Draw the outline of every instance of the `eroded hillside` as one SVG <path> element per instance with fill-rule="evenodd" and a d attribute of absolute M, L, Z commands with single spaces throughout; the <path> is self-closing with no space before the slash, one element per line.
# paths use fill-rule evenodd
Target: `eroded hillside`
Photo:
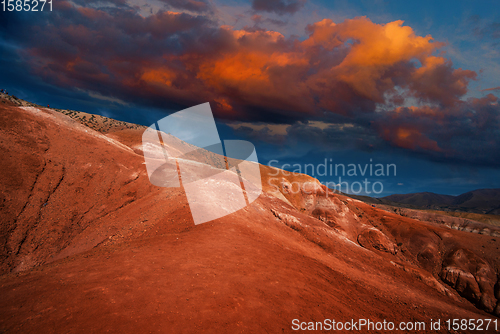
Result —
<path fill-rule="evenodd" d="M 346 320 L 364 318 L 374 321 L 404 321 L 457 318 L 491 318 L 500 315 L 499 241 L 496 236 L 457 230 L 442 224 L 417 220 L 382 210 L 331 191 L 309 176 L 289 174 L 261 165 L 263 194 L 250 205 L 228 216 L 195 226 L 183 188 L 158 188 L 149 182 L 142 155 L 141 128 L 117 128 L 113 131 L 98 132 L 55 110 L 33 106 L 19 106 L 3 99 L 0 104 L 1 145 L 4 155 L 0 162 L 1 218 L 0 243 L 0 294 L 0 329 L 9 332 L 36 332 L 43 327 L 48 332 L 147 332 L 151 331 L 232 333 L 237 332 L 291 332 L 291 320 L 320 321 L 326 318 Z M 173 149 L 182 150 L 183 143 L 172 138 Z"/>

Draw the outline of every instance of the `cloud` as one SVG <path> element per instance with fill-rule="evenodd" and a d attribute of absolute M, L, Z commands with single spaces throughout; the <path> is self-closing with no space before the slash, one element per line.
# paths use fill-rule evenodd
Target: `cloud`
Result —
<path fill-rule="evenodd" d="M 484 38 L 499 39 L 500 37 L 500 22 L 488 21 L 482 20 L 478 17 L 471 17 L 469 21 L 471 21 L 474 26 L 473 31 L 476 36 L 480 38 Z"/>
<path fill-rule="evenodd" d="M 102 7 L 105 6 L 128 7 L 127 0 L 72 0 L 72 2 L 79 5 L 80 6 L 90 6 L 88 5 L 94 6 L 98 6 Z"/>
<path fill-rule="evenodd" d="M 202 0 L 158 0 L 160 1 L 175 9 L 188 10 L 194 12 L 210 12 L 212 11 L 212 7 L 208 1 Z"/>
<path fill-rule="evenodd" d="M 272 24 L 276 26 L 286 26 L 288 23 L 286 21 L 278 20 L 279 19 L 263 18 L 261 15 L 255 14 L 253 16 L 252 14 L 251 20 L 254 21 L 255 25 L 256 26 L 260 24 L 261 23 L 268 23 Z"/>
<path fill-rule="evenodd" d="M 91 97 L 101 100 L 107 101 L 125 106 L 126 106 L 130 105 L 128 103 L 116 98 L 104 96 L 97 92 L 87 91 L 80 89 L 77 88 L 77 90 L 89 95 Z"/>
<path fill-rule="evenodd" d="M 102 89 L 102 95 L 125 99 L 146 99 L 155 104 L 167 102 L 188 105 L 195 101 L 213 100 L 219 115 L 229 118 L 244 118 L 250 120 L 306 119 L 319 116 L 326 112 L 345 115 L 374 112 L 376 105 L 392 101 L 402 101 L 409 96 L 435 103 L 451 104 L 465 93 L 468 81 L 474 78 L 474 72 L 452 68 L 451 62 L 443 58 L 431 55 L 443 45 L 433 42 L 431 36 L 417 37 L 411 28 L 398 21 L 378 25 L 363 16 L 337 24 L 327 19 L 308 26 L 309 36 L 304 42 L 293 38 L 286 39 L 281 33 L 260 29 L 238 30 L 225 26 L 220 27 L 207 16 L 162 11 L 144 18 L 135 11 L 115 9 L 111 14 L 108 10 L 68 6 L 51 19 L 51 25 L 44 22 L 31 25 L 27 35 L 39 31 L 36 39 L 31 38 L 25 53 L 35 72 L 46 79 L 59 85 L 96 91 Z"/>
<path fill-rule="evenodd" d="M 252 8 L 256 11 L 274 12 L 279 15 L 293 14 L 301 9 L 304 5 L 306 1 L 304 0 L 252 0 Z"/>
<path fill-rule="evenodd" d="M 498 97 L 490 94 L 482 98 L 472 98 L 465 101 L 461 101 L 452 106 L 442 106 L 402 107 L 387 112 L 373 121 L 373 127 L 386 142 L 393 146 L 418 152 L 426 155 L 436 161 L 456 161 L 479 165 L 500 166 L 500 107 Z"/>
<path fill-rule="evenodd" d="M 318 121 L 311 121 L 297 122 L 291 125 L 285 124 L 259 123 L 237 122 L 230 124 L 230 127 L 234 129 L 237 136 L 242 136 L 250 139 L 256 143 L 263 142 L 267 145 L 272 144 L 278 147 L 279 151 L 288 148 L 289 154 L 294 155 L 301 151 L 302 155 L 311 150 L 328 154 L 335 150 L 358 150 L 371 152 L 375 149 L 379 149 L 387 147 L 383 140 L 378 137 L 377 132 L 360 124 L 357 124 L 344 118 L 333 123 Z"/>
<path fill-rule="evenodd" d="M 239 122 L 237 123 L 229 124 L 230 127 L 234 129 L 249 128 L 254 131 L 260 131 L 265 130 L 263 131 L 272 135 L 285 136 L 287 133 L 287 129 L 291 127 L 291 125 L 285 124 L 259 123 Z"/>
<path fill-rule="evenodd" d="M 483 92 L 488 91 L 500 91 L 500 86 L 496 87 L 480 90 Z"/>
<path fill-rule="evenodd" d="M 281 33 L 256 27 L 237 30 L 229 26 L 220 26 L 216 18 L 203 9 L 208 2 L 182 2 L 190 12 L 161 11 L 147 16 L 141 15 L 138 8 L 121 5 L 122 1 L 113 1 L 115 6 L 99 7 L 93 3 L 93 7 L 77 6 L 62 0 L 57 11 L 28 20 L 13 18 L 1 24 L 9 34 L 0 33 L 0 37 L 8 42 L 16 41 L 20 49 L 19 55 L 36 76 L 55 86 L 90 91 L 108 99 L 158 107 L 180 109 L 210 100 L 216 116 L 235 121 L 268 124 L 284 124 L 289 138 L 309 140 L 325 147 L 351 145 L 368 150 L 386 145 L 424 155 L 432 159 L 458 159 L 476 163 L 497 165 L 500 139 L 498 131 L 498 100 L 491 94 L 481 99 L 463 101 L 470 81 L 477 79 L 474 71 L 457 68 L 441 53 L 444 43 L 434 41 L 431 36 L 419 36 L 401 20 L 378 25 L 364 16 L 337 23 L 327 19 L 308 25 L 306 39 L 287 38 Z M 282 140 L 270 125 L 259 129 L 246 125 L 247 133 L 257 132 L 270 140 Z M 179 2 L 167 1 L 171 7 L 180 6 Z M 256 24 L 264 19 L 256 15 L 253 19 Z"/>

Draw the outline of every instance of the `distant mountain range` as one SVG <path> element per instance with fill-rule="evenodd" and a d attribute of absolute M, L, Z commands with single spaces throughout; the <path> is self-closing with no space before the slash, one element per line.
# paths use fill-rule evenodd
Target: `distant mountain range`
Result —
<path fill-rule="evenodd" d="M 404 194 L 397 194 L 379 198 L 375 198 L 364 196 L 358 196 L 348 195 L 354 198 L 370 203 L 391 205 L 411 208 L 450 211 L 469 212 L 485 214 L 500 214 L 500 189 L 478 189 L 456 196 L 438 194 L 427 192 Z"/>

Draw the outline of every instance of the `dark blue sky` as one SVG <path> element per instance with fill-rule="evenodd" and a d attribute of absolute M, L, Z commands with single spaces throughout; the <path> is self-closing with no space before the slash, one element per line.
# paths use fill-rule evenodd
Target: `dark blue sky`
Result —
<path fill-rule="evenodd" d="M 78 1 L 55 1 L 52 12 L 34 13 L 0 12 L 0 87 L 21 98 L 40 104 L 95 113 L 121 120 L 147 125 L 173 112 L 204 102 L 211 102 L 223 138 L 249 139 L 256 145 L 259 162 L 300 166 L 328 163 L 357 166 L 358 176 L 336 175 L 316 176 L 323 182 L 356 181 L 381 182 L 384 191 L 376 196 L 423 191 L 456 195 L 477 188 L 500 188 L 500 108 L 498 102 L 500 90 L 500 5 L 494 1 L 475 3 L 468 1 L 324 1 L 300 0 L 206 1 L 142 0 Z M 358 172 L 368 164 L 396 164 L 397 175 L 363 176 Z"/>

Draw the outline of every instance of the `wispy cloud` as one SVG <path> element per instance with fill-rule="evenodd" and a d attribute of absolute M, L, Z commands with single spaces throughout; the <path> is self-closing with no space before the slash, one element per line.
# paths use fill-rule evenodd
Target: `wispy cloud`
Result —
<path fill-rule="evenodd" d="M 483 92 L 490 91 L 500 91 L 500 86 L 496 87 L 484 89 L 480 90 Z"/>

